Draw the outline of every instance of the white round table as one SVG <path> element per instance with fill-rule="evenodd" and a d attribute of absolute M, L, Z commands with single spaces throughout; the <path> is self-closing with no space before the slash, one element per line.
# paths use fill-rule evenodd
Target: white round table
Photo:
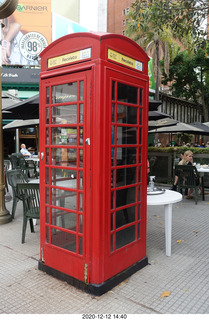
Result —
<path fill-rule="evenodd" d="M 167 189 L 164 193 L 156 195 L 147 195 L 147 205 L 149 206 L 164 205 L 165 223 L 165 234 L 166 254 L 167 256 L 171 256 L 171 244 L 172 224 L 172 207 L 173 203 L 176 203 L 181 201 L 182 200 L 182 196 L 183 195 L 178 192 L 172 191 Z"/>

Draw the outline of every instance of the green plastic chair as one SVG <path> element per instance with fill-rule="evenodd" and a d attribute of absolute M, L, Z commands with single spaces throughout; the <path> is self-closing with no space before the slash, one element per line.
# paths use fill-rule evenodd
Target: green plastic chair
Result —
<path fill-rule="evenodd" d="M 39 219 L 40 217 L 40 199 L 39 188 L 39 184 L 35 183 L 18 183 L 17 186 L 18 197 L 23 201 L 23 217 L 22 238 L 22 243 L 26 242 L 25 241 L 25 237 L 27 225 L 29 219 L 31 232 L 35 232 L 34 230 L 33 219 Z"/>
<path fill-rule="evenodd" d="M 25 177 L 23 174 L 21 169 L 18 169 L 14 170 L 9 170 L 5 172 L 6 178 L 9 185 L 11 186 L 12 190 L 13 201 L 12 210 L 12 218 L 14 218 L 17 205 L 17 202 L 20 200 L 17 191 L 17 184 L 20 183 L 24 183 L 26 182 Z"/>
<path fill-rule="evenodd" d="M 27 162 L 23 154 L 22 153 L 18 153 L 17 156 L 19 162 L 19 166 L 20 168 L 23 172 L 27 181 L 29 181 L 30 171 L 31 170 L 32 170 L 36 178 L 38 178 L 38 174 L 37 172 L 35 163 L 31 160 L 27 160 Z"/>
<path fill-rule="evenodd" d="M 200 182 L 199 174 L 195 166 L 189 165 L 177 165 L 176 168 L 176 173 L 178 177 L 178 181 L 177 190 L 182 193 L 183 190 L 191 188 L 194 189 L 195 193 L 195 204 L 197 204 L 198 200 L 198 194 L 199 190 Z M 204 191 L 204 186 L 202 186 L 202 187 Z"/>

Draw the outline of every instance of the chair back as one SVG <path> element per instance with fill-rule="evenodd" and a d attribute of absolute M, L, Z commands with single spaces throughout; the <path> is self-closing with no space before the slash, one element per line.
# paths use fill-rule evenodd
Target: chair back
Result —
<path fill-rule="evenodd" d="M 18 197 L 23 201 L 23 205 L 24 215 L 25 215 L 30 218 L 34 218 L 38 219 L 40 216 L 39 210 L 40 206 L 40 202 L 39 185 L 38 183 L 18 183 L 17 185 L 17 189 Z"/>
<path fill-rule="evenodd" d="M 196 188 L 199 184 L 199 174 L 195 166 L 189 165 L 177 165 L 176 168 L 176 172 L 178 176 L 178 187 L 181 188 Z"/>
<path fill-rule="evenodd" d="M 15 170 L 9 170 L 5 172 L 8 184 L 12 187 L 13 195 L 16 197 L 18 197 L 17 190 L 17 184 L 20 183 L 25 183 L 26 181 L 24 176 L 20 168 Z"/>
<path fill-rule="evenodd" d="M 12 170 L 19 169 L 20 169 L 19 160 L 18 155 L 17 157 L 17 153 L 11 153 L 13 154 L 9 155 L 9 159 L 11 163 L 12 169 Z"/>

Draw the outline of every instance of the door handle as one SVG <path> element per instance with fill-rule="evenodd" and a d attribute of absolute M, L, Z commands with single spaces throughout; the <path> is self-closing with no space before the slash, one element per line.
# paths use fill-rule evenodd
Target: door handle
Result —
<path fill-rule="evenodd" d="M 44 152 L 41 152 L 41 160 L 44 160 Z"/>
<path fill-rule="evenodd" d="M 90 145 L 90 138 L 86 138 L 85 143 L 86 141 L 86 145 Z"/>

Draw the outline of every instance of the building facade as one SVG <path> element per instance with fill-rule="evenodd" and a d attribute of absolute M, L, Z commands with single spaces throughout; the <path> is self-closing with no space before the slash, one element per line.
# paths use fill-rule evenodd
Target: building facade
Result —
<path fill-rule="evenodd" d="M 107 5 L 107 32 L 121 34 L 126 36 L 127 13 L 128 14 L 131 7 L 131 4 L 135 1 L 131 0 L 108 0 Z"/>

